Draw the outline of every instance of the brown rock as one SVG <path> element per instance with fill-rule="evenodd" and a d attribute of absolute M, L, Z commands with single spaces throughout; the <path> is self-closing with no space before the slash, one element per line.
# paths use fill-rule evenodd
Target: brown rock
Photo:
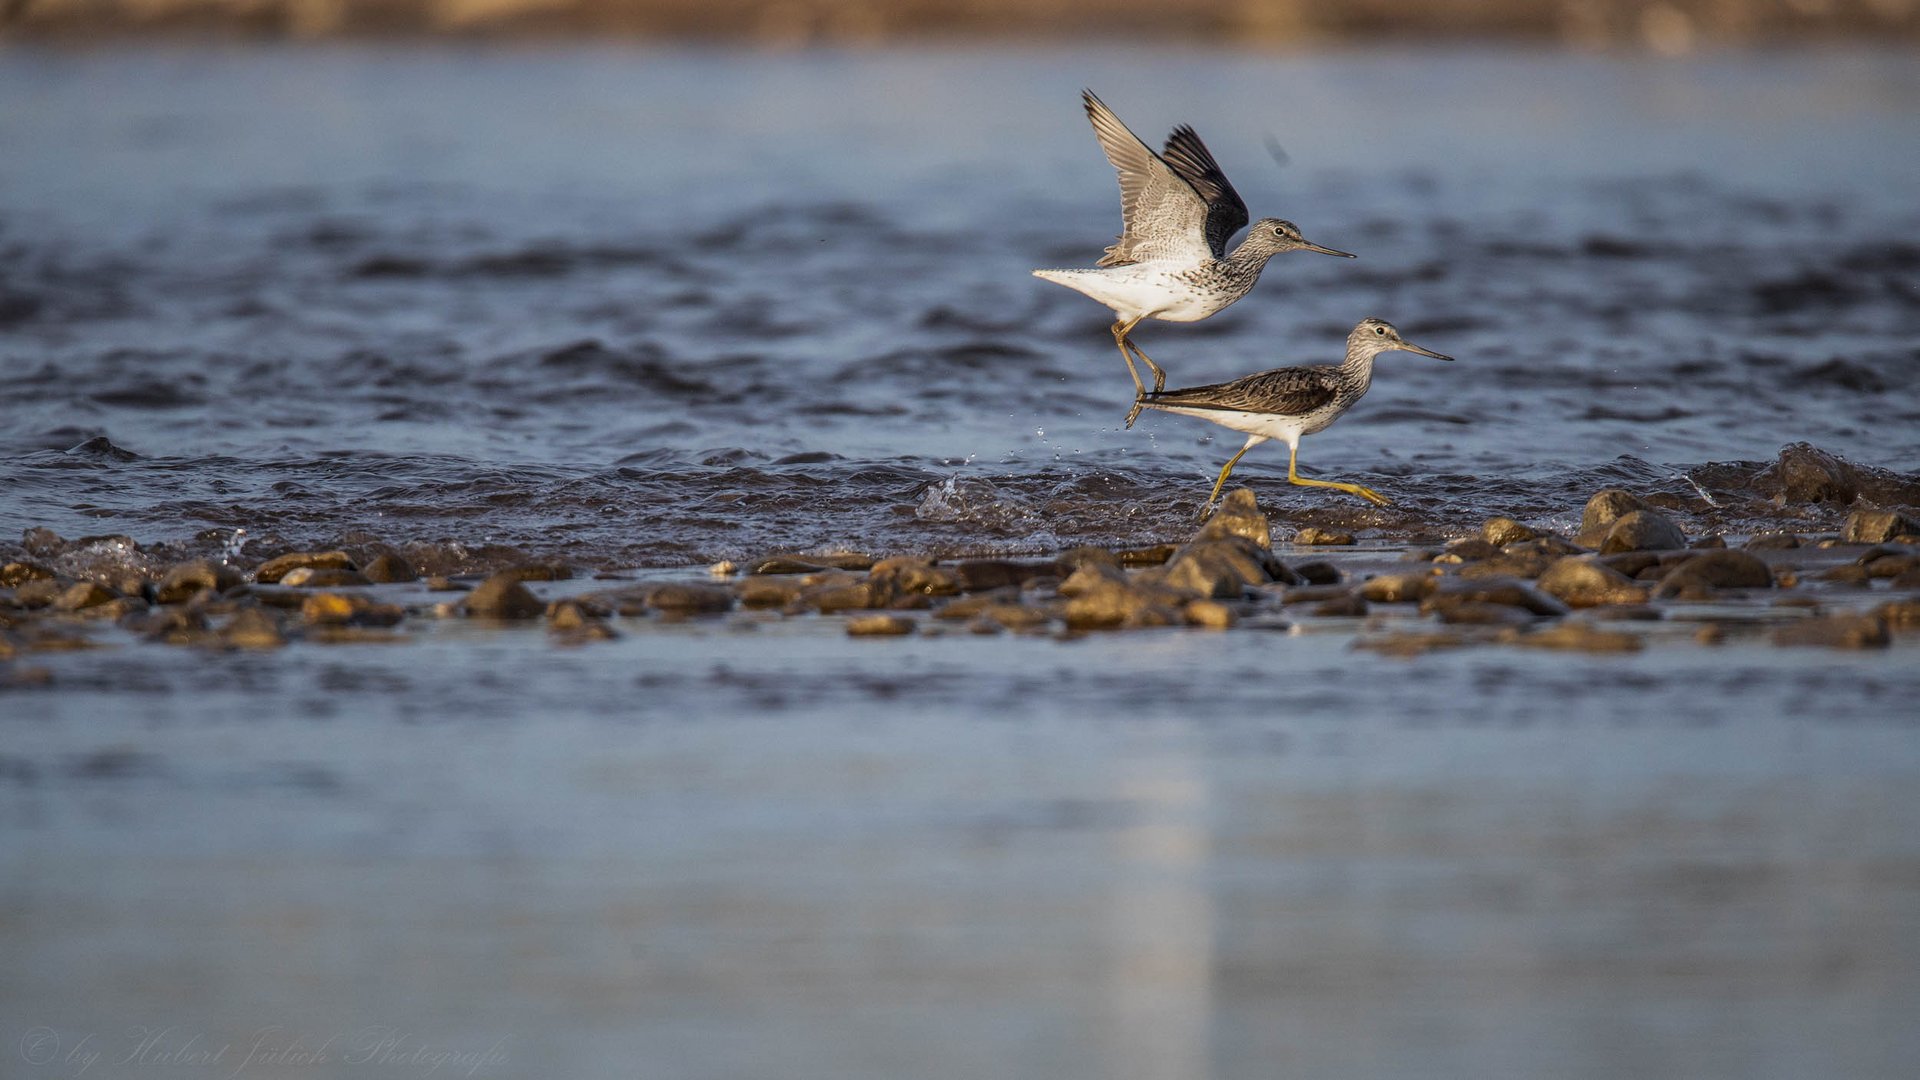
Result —
<path fill-rule="evenodd" d="M 1274 580 L 1286 580 L 1292 576 L 1269 550 L 1239 536 L 1195 540 L 1182 548 L 1160 573 L 1160 584 L 1207 598 L 1230 599 L 1240 597 L 1248 588 Z"/>
<path fill-rule="evenodd" d="M 465 611 L 472 616 L 503 619 L 532 619 L 544 614 L 545 606 L 522 582 L 520 578 L 508 571 L 491 576 L 467 594 L 462 602 Z"/>
<path fill-rule="evenodd" d="M 1457 630 L 1400 632 L 1358 639 L 1351 646 L 1355 649 L 1369 651 L 1396 658 L 1407 659 L 1442 649 L 1465 647 L 1475 643 L 1475 639 Z"/>
<path fill-rule="evenodd" d="M 741 604 L 748 607 L 783 607 L 797 600 L 804 590 L 805 586 L 790 576 L 748 577 L 740 581 L 735 587 L 736 596 Z"/>
<path fill-rule="evenodd" d="M 1168 544 L 1157 544 L 1138 548 L 1129 548 L 1110 554 L 1118 560 L 1118 565 L 1127 568 L 1137 568 L 1164 565 L 1178 549 L 1178 545 Z M 1077 563 L 1065 568 L 1066 573 L 1077 567 Z M 1104 549 L 1091 548 L 1092 551 L 1104 551 Z"/>
<path fill-rule="evenodd" d="M 1575 608 L 1586 608 L 1608 605 L 1645 603 L 1649 596 L 1648 590 L 1592 556 L 1566 556 L 1554 563 L 1536 582 L 1540 590 Z"/>
<path fill-rule="evenodd" d="M 1599 546 L 1601 553 L 1678 549 L 1687 547 L 1686 535 L 1659 511 L 1649 509 L 1632 511 L 1615 520 L 1609 527 Z"/>
<path fill-rule="evenodd" d="M 287 573 L 297 568 L 352 570 L 355 565 L 345 551 L 336 551 L 322 552 L 294 552 L 281 555 L 262 564 L 254 571 L 254 581 L 262 583 L 280 583 Z"/>
<path fill-rule="evenodd" d="M 1811 646 L 1856 649 L 1888 647 L 1891 639 L 1886 619 L 1876 613 L 1864 615 L 1847 614 L 1810 618 L 1779 628 L 1772 636 L 1773 644 L 1781 646 Z"/>
<path fill-rule="evenodd" d="M 687 614 L 706 614 L 724 612 L 732 608 L 734 598 L 731 590 L 724 586 L 704 583 L 668 583 L 651 587 L 645 591 L 646 604 L 655 610 Z"/>
<path fill-rule="evenodd" d="M 1371 578 L 1361 584 L 1361 596 L 1368 601 L 1382 603 L 1417 602 L 1433 594 L 1437 578 L 1430 574 L 1383 574 Z"/>
<path fill-rule="evenodd" d="M 1109 567 L 1118 570 L 1123 564 L 1122 558 L 1109 550 L 1091 545 L 1081 545 L 1065 552 L 1055 558 L 1056 572 L 1059 576 L 1068 577 L 1085 566 L 1092 565 Z M 1157 559 L 1153 564 L 1164 563 L 1171 555 L 1172 549 L 1162 544 L 1155 552 L 1167 547 L 1166 554 Z"/>
<path fill-rule="evenodd" d="M 901 636 L 913 634 L 917 626 L 916 621 L 905 616 L 886 614 L 879 614 L 849 618 L 846 623 L 846 631 L 849 636 Z"/>
<path fill-rule="evenodd" d="M 334 593 L 319 593 L 306 597 L 301 607 L 301 616 L 309 623 L 327 625 L 343 625 L 389 627 L 400 623 L 405 617 L 404 609 L 396 605 L 377 602 L 365 596 Z"/>
<path fill-rule="evenodd" d="M 971 593 L 1021 585 L 1034 578 L 1058 576 L 1059 570 L 1055 563 L 1025 563 L 1002 560 L 982 560 L 963 560 L 953 568 L 960 591 Z"/>
<path fill-rule="evenodd" d="M 1052 620 L 1047 612 L 1041 609 L 1024 605 L 1008 603 L 993 603 L 985 606 L 977 613 L 980 619 L 993 625 L 1014 631 L 1030 631 L 1045 627 Z"/>
<path fill-rule="evenodd" d="M 1529 625 L 1536 617 L 1522 608 L 1467 599 L 1460 596 L 1437 594 L 1422 602 L 1421 611 L 1437 616 L 1441 622 L 1451 624 L 1506 626 Z"/>
<path fill-rule="evenodd" d="M 1655 510 L 1652 505 L 1622 489 L 1605 489 L 1592 496 L 1584 508 L 1580 532 L 1574 541 L 1584 547 L 1597 548 L 1616 521 L 1632 512 Z"/>
<path fill-rule="evenodd" d="M 1751 551 L 1762 550 L 1788 550 L 1800 548 L 1803 538 L 1791 533 L 1756 534 L 1743 545 L 1743 549 Z"/>
<path fill-rule="evenodd" d="M 1859 491 L 1860 481 L 1857 471 L 1847 462 L 1802 441 L 1783 447 L 1776 461 L 1754 478 L 1755 488 L 1776 494 L 1787 503 L 1833 502 L 1844 505 L 1853 501 Z"/>
<path fill-rule="evenodd" d="M 1183 617 L 1187 625 L 1217 630 L 1231 629 L 1236 620 L 1236 615 L 1230 607 L 1215 600 L 1196 600 L 1187 604 L 1183 611 Z"/>
<path fill-rule="evenodd" d="M 237 648 L 255 649 L 276 648 L 287 643 L 276 621 L 268 612 L 256 607 L 247 607 L 240 609 L 219 633 L 219 639 L 226 645 Z"/>
<path fill-rule="evenodd" d="M 1599 628 L 1577 620 L 1566 620 L 1541 629 L 1524 632 L 1502 634 L 1500 641 L 1525 647 L 1613 653 L 1639 651 L 1644 648 L 1644 641 L 1639 635 L 1629 632 Z"/>
<path fill-rule="evenodd" d="M 1089 565 L 1074 572 L 1061 586 L 1061 594 L 1068 597 L 1062 615 L 1071 630 L 1104 629 L 1179 624 L 1188 597 L 1177 590 L 1142 587 L 1128 580 L 1119 569 Z"/>
<path fill-rule="evenodd" d="M 1432 561 L 1447 563 L 1460 563 L 1475 562 L 1493 558 L 1501 554 L 1500 548 L 1480 537 L 1471 537 L 1448 543 L 1443 552 Z"/>
<path fill-rule="evenodd" d="M 1748 552 L 1728 549 L 1712 551 L 1687 559 L 1665 572 L 1655 593 L 1659 597 L 1703 598 L 1700 594 L 1702 587 L 1709 595 L 1713 589 L 1731 588 L 1771 588 L 1774 583 L 1772 571 L 1764 561 Z"/>
<path fill-rule="evenodd" d="M 116 593 L 95 582 L 84 581 L 76 583 L 59 593 L 50 606 L 57 611 L 74 612 L 108 603 L 118 598 Z"/>
<path fill-rule="evenodd" d="M 931 560 L 904 556 L 884 559 L 874 564 L 868 574 L 876 583 L 882 583 L 895 594 L 916 594 L 926 596 L 952 596 L 962 591 L 960 577 L 953 569 L 936 565 Z"/>
<path fill-rule="evenodd" d="M 571 567 L 561 563 L 524 563 L 510 567 L 499 572 L 496 576 L 509 576 L 521 582 L 547 582 L 571 579 L 573 575 Z"/>
<path fill-rule="evenodd" d="M 278 579 L 281 586 L 297 588 L 334 588 L 370 586 L 374 583 L 353 569 L 299 567 L 287 571 Z"/>
<path fill-rule="evenodd" d="M 1317 560 L 1296 565 L 1292 567 L 1296 576 L 1309 585 L 1326 585 L 1337 584 L 1343 581 L 1344 575 L 1334 563 L 1322 560 Z"/>
<path fill-rule="evenodd" d="M 1907 598 L 1886 602 L 1874 610 L 1873 614 L 1879 617 L 1891 628 L 1903 631 L 1920 628 L 1920 598 Z"/>
<path fill-rule="evenodd" d="M 1460 601 L 1490 604 L 1521 609 L 1538 616 L 1560 616 L 1569 613 L 1569 607 L 1558 599 L 1520 580 L 1491 578 L 1487 579 L 1441 579 L 1436 585 L 1436 591 L 1423 604 L 1423 611 L 1431 604 Z"/>
<path fill-rule="evenodd" d="M 370 581 L 379 584 L 401 583 L 417 581 L 419 576 L 414 566 L 404 558 L 391 552 L 378 554 L 361 569 L 362 574 Z"/>
<path fill-rule="evenodd" d="M 1499 516 L 1488 519 L 1483 523 L 1480 536 L 1487 543 L 1499 549 L 1511 544 L 1520 543 L 1536 539 L 1539 535 L 1534 529 L 1510 517 Z"/>
<path fill-rule="evenodd" d="M 1836 585 L 1857 588 L 1868 588 L 1871 583 L 1871 578 L 1866 568 L 1855 564 L 1848 564 L 1829 568 L 1814 575 L 1816 579 Z"/>
<path fill-rule="evenodd" d="M 14 600 L 17 606 L 26 609 L 38 609 L 50 606 L 66 592 L 68 587 L 55 578 L 40 578 L 26 581 L 14 589 Z"/>
<path fill-rule="evenodd" d="M 1356 542 L 1353 534 L 1349 533 L 1324 529 L 1309 525 L 1299 529 L 1291 540 L 1294 544 L 1302 546 L 1351 546 Z"/>
<path fill-rule="evenodd" d="M 36 580 L 50 580 L 56 576 L 50 568 L 38 564 L 26 562 L 10 562 L 0 567 L 0 587 L 11 588 Z"/>
<path fill-rule="evenodd" d="M 1841 538 L 1843 543 L 1859 543 L 1876 544 L 1890 542 L 1901 536 L 1920 536 L 1920 525 L 1896 511 L 1883 509 L 1864 509 L 1853 511 L 1846 520 Z"/>
<path fill-rule="evenodd" d="M 883 608 L 892 596 L 878 583 L 862 581 L 845 584 L 825 584 L 807 588 L 798 600 L 801 605 L 826 613 L 850 610 Z"/>
<path fill-rule="evenodd" d="M 223 592 L 240 584 L 242 579 L 238 571 L 223 563 L 214 563 L 208 559 L 173 565 L 163 576 L 155 592 L 155 598 L 158 603 L 167 604 L 182 602 L 205 591 Z"/>
<path fill-rule="evenodd" d="M 1250 541 L 1264 549 L 1271 549 L 1271 529 L 1269 519 L 1259 511 L 1256 495 L 1249 489 L 1242 487 L 1229 492 L 1194 536 L 1196 540 L 1236 537 Z"/>
<path fill-rule="evenodd" d="M 1350 593 L 1343 596 L 1326 599 L 1309 608 L 1311 615 L 1322 617 L 1365 617 L 1369 612 L 1369 606 L 1364 598 L 1357 593 Z"/>

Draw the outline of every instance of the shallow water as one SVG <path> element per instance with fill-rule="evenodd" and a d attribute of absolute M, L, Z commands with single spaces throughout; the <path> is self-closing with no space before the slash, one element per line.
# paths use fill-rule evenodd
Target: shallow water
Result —
<path fill-rule="evenodd" d="M 1252 205 L 1362 259 L 1280 258 L 1250 298 L 1204 325 L 1144 327 L 1139 341 L 1183 383 L 1336 356 L 1351 323 L 1378 314 L 1459 363 L 1385 357 L 1368 398 L 1302 451 L 1309 474 L 1361 480 L 1396 499 L 1385 512 L 1286 487 L 1280 451 L 1255 450 L 1240 467 L 1279 529 L 1318 522 L 1385 546 L 1462 536 L 1495 512 L 1570 532 L 1589 493 L 1615 484 L 1661 498 L 1694 533 L 1834 529 L 1845 508 L 1772 503 L 1760 467 L 1797 440 L 1876 468 L 1885 502 L 1913 492 L 1920 461 L 1912 146 L 1920 144 L 1920 70 L 1904 52 L 1713 53 L 1685 61 L 1513 52 L 913 51 L 775 54 L 687 49 L 0 51 L 0 556 L 26 528 L 128 536 L 63 551 L 62 573 L 226 550 L 389 542 L 454 572 L 549 556 L 592 570 L 685 567 L 776 550 L 1026 552 L 1180 539 L 1234 437 L 1173 416 L 1121 430 L 1129 385 L 1093 304 L 1025 271 L 1093 260 L 1117 224 L 1113 184 L 1075 103 L 1090 84 L 1146 136 L 1194 121 Z M 168 648 L 100 627 L 94 649 L 32 655 L 52 685 L 0 688 L 0 1054 L 40 1076 L 1074 1076 L 1901 1077 L 1917 1054 L 1915 638 L 1866 654 L 1775 648 L 1740 632 L 1715 650 L 1662 623 L 1644 653 L 1599 658 L 1480 647 L 1394 660 L 1352 649 L 1357 619 L 1266 630 L 850 640 L 835 618 L 623 620 L 618 641 L 564 650 L 540 631 L 411 619 L 402 645 L 297 645 L 266 655 Z"/>
<path fill-rule="evenodd" d="M 1920 117 L 1920 84 L 1907 53 L 1712 54 L 1683 64 L 1549 53 L 1335 54 L 1323 57 L 1112 51 L 797 53 L 596 50 L 13 51 L 1 67 L 0 244 L 7 396 L 0 406 L 0 517 L 59 530 L 180 541 L 205 528 L 247 527 L 258 545 L 326 543 L 357 529 L 397 542 L 476 534 L 595 565 L 685 565 L 777 547 L 1028 550 L 1177 533 L 1239 438 L 1187 418 L 1152 415 L 1123 432 L 1129 387 L 1096 304 L 1025 271 L 1093 260 L 1118 224 L 1114 184 L 1077 108 L 1077 86 L 1090 82 L 1150 138 L 1181 119 L 1198 122 L 1251 203 L 1363 258 L 1281 257 L 1249 300 L 1200 326 L 1149 325 L 1138 338 L 1183 383 L 1211 381 L 1285 363 L 1334 362 L 1353 322 L 1377 314 L 1460 363 L 1387 356 L 1367 400 L 1302 451 L 1309 473 L 1362 479 L 1400 504 L 1378 513 L 1274 486 L 1284 450 L 1254 451 L 1241 474 L 1288 516 L 1322 513 L 1383 536 L 1443 533 L 1493 511 L 1560 516 L 1622 469 L 1640 484 L 1679 483 L 1675 465 L 1759 459 L 1796 440 L 1909 473 L 1920 459 L 1920 407 L 1912 395 L 1916 210 L 1904 194 Z M 67 453 L 95 435 L 136 456 Z M 1293 164 L 1276 170 L 1262 143 L 1271 134 Z"/>

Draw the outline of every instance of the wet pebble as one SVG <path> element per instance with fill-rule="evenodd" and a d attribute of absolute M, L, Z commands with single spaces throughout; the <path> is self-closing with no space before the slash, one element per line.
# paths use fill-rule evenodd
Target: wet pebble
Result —
<path fill-rule="evenodd" d="M 735 587 L 736 597 L 743 606 L 764 608 L 769 607 L 783 607 L 796 601 L 806 587 L 792 576 L 782 575 L 778 576 L 745 577 Z"/>
<path fill-rule="evenodd" d="M 1258 508 L 1257 498 L 1251 489 L 1242 487 L 1229 492 L 1196 534 L 1195 540 L 1236 537 L 1250 541 L 1260 547 L 1270 549 L 1272 545 L 1270 520 Z"/>
<path fill-rule="evenodd" d="M 267 611 L 254 607 L 240 609 L 218 633 L 219 640 L 230 647 L 248 649 L 264 649 L 277 648 L 286 644 L 286 639 L 277 622 Z"/>
<path fill-rule="evenodd" d="M 954 569 L 960 591 L 971 593 L 1018 585 L 1037 578 L 1058 576 L 1059 571 L 1055 563 L 1024 563 L 1001 560 L 966 560 L 957 564 Z M 1156 564 L 1166 561 L 1163 556 Z"/>
<path fill-rule="evenodd" d="M 166 570 L 154 593 L 156 603 L 171 604 L 187 600 L 204 591 L 223 592 L 240 584 L 242 580 L 241 574 L 231 566 L 206 560 L 200 560 L 175 565 Z"/>
<path fill-rule="evenodd" d="M 1587 608 L 1609 605 L 1644 603 L 1649 597 L 1649 591 L 1643 586 L 1637 585 L 1629 577 L 1592 556 L 1566 556 L 1553 563 L 1536 583 L 1537 588 L 1572 607 Z"/>
<path fill-rule="evenodd" d="M 1570 610 L 1567 604 L 1531 585 L 1515 579 L 1452 579 L 1440 579 L 1433 594 L 1423 604 L 1423 610 L 1430 604 L 1455 601 L 1491 604 L 1520 609 L 1537 616 L 1558 616 L 1567 614 Z"/>
<path fill-rule="evenodd" d="M 652 587 L 645 592 L 647 606 L 657 610 L 685 614 L 703 614 L 724 612 L 732 609 L 734 598 L 732 592 L 724 586 L 701 583 L 669 583 Z"/>
<path fill-rule="evenodd" d="M 1906 542 L 1920 541 L 1920 524 L 1897 511 L 1884 509 L 1864 509 L 1852 512 L 1846 520 L 1841 537 L 1843 543 L 1881 544 L 1905 538 Z"/>
<path fill-rule="evenodd" d="M 1302 546 L 1352 546 L 1355 542 L 1355 536 L 1350 533 L 1324 529 L 1316 526 L 1305 526 L 1297 531 L 1292 540 L 1294 544 Z"/>
<path fill-rule="evenodd" d="M 1344 580 L 1344 575 L 1334 563 L 1322 560 L 1318 560 L 1297 564 L 1292 567 L 1296 576 L 1309 585 L 1324 585 L 1337 584 Z"/>
<path fill-rule="evenodd" d="M 302 619 L 313 624 L 388 627 L 396 625 L 405 618 L 405 610 L 397 605 L 378 602 L 361 595 L 322 592 L 306 597 L 300 608 Z"/>
<path fill-rule="evenodd" d="M 914 619 L 904 616 L 888 614 L 877 614 L 849 618 L 846 623 L 846 633 L 850 636 L 860 637 L 877 636 L 904 636 L 914 634 L 917 624 Z"/>
<path fill-rule="evenodd" d="M 462 603 L 467 614 L 480 617 L 506 619 L 532 619 L 544 614 L 545 606 L 522 582 L 511 570 L 491 576 L 467 594 Z"/>
<path fill-rule="evenodd" d="M 1671 520 L 1656 510 L 1648 509 L 1631 511 L 1612 522 L 1598 546 L 1602 553 L 1610 553 L 1637 551 L 1660 551 L 1684 548 L 1688 545 L 1686 536 Z"/>
<path fill-rule="evenodd" d="M 1655 596 L 1700 599 L 1710 597 L 1716 589 L 1769 588 L 1774 586 L 1773 573 L 1767 563 L 1749 552 L 1731 549 L 1722 549 L 1707 552 L 1687 559 L 1665 571 L 1656 590 Z"/>
<path fill-rule="evenodd" d="M 1481 527 L 1480 536 L 1485 542 L 1497 548 L 1504 548 L 1512 544 L 1527 542 L 1538 538 L 1540 534 L 1532 528 L 1510 517 L 1498 516 L 1486 520 Z"/>
<path fill-rule="evenodd" d="M 1654 511 L 1654 507 L 1640 498 L 1622 489 L 1605 489 L 1590 497 L 1583 510 L 1581 528 L 1573 542 L 1585 548 L 1599 549 L 1615 522 L 1630 513 L 1638 511 Z"/>
<path fill-rule="evenodd" d="M 1238 535 L 1198 539 L 1182 548 L 1161 570 L 1141 572 L 1156 575 L 1160 584 L 1205 598 L 1230 599 L 1239 597 L 1249 588 L 1275 580 L 1293 580 L 1293 575 L 1268 550 Z"/>
<path fill-rule="evenodd" d="M 1742 547 L 1749 551 L 1772 550 L 1793 550 L 1802 546 L 1802 538 L 1795 533 L 1767 533 L 1757 535 L 1748 540 Z"/>
<path fill-rule="evenodd" d="M 16 561 L 0 566 L 0 587 L 11 588 L 36 580 L 51 580 L 56 576 L 53 570 L 39 564 Z"/>
<path fill-rule="evenodd" d="M 115 592 L 95 582 L 83 581 L 74 584 L 59 592 L 49 605 L 54 611 L 75 612 L 109 603 L 119 598 Z"/>
<path fill-rule="evenodd" d="M 313 570 L 351 570 L 356 566 L 346 552 L 337 550 L 321 552 L 294 552 L 281 555 L 268 560 L 254 570 L 254 581 L 262 583 L 279 583 L 290 571 L 303 568 Z"/>
<path fill-rule="evenodd" d="M 877 561 L 868 572 L 871 580 L 896 594 L 915 594 L 925 596 L 955 596 L 962 591 L 961 578 L 952 568 L 938 565 L 929 559 L 910 557 L 893 557 Z"/>
<path fill-rule="evenodd" d="M 1374 652 L 1395 658 L 1408 659 L 1434 651 L 1464 647 L 1477 643 L 1476 638 L 1458 630 L 1398 632 L 1356 639 L 1352 646 L 1354 649 Z"/>
<path fill-rule="evenodd" d="M 374 583 L 354 569 L 298 567 L 287 571 L 277 580 L 280 585 L 292 588 L 334 588 L 370 586 Z"/>
<path fill-rule="evenodd" d="M 1360 590 L 1362 597 L 1370 602 L 1383 603 L 1417 602 L 1425 599 L 1433 593 L 1437 579 L 1432 574 L 1384 574 L 1373 577 L 1362 583 Z"/>
<path fill-rule="evenodd" d="M 1433 561 L 1437 563 L 1447 563 L 1456 564 L 1482 561 L 1494 558 L 1502 553 L 1499 547 L 1480 537 L 1470 537 L 1449 543 Z"/>
<path fill-rule="evenodd" d="M 377 584 L 407 583 L 418 580 L 418 574 L 414 566 L 403 557 L 388 551 L 376 556 L 361 568 L 361 572 L 368 580 Z"/>
<path fill-rule="evenodd" d="M 1203 599 L 1189 602 L 1183 610 L 1184 621 L 1187 625 L 1216 630 L 1230 629 L 1237 620 L 1235 613 L 1229 606 L 1216 600 Z"/>
<path fill-rule="evenodd" d="M 1600 628 L 1579 620 L 1567 620 L 1536 630 L 1504 633 L 1500 638 L 1501 642 L 1525 647 L 1608 653 L 1638 652 L 1644 648 L 1644 641 L 1639 635 L 1629 632 Z"/>
<path fill-rule="evenodd" d="M 1887 620 L 1879 613 L 1865 615 L 1843 614 L 1808 618 L 1777 629 L 1772 636 L 1773 644 L 1780 646 L 1806 646 L 1851 649 L 1885 648 L 1891 641 Z"/>

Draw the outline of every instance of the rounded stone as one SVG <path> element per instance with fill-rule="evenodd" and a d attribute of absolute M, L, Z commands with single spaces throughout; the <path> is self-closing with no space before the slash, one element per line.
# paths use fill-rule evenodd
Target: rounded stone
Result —
<path fill-rule="evenodd" d="M 545 606 L 511 571 L 491 576 L 466 595 L 462 604 L 469 615 L 489 618 L 512 619 L 532 619 L 544 614 Z"/>
<path fill-rule="evenodd" d="M 1685 548 L 1687 544 L 1686 536 L 1673 522 L 1654 509 L 1629 511 L 1612 522 L 1599 546 L 1601 553 L 1672 550 Z"/>
<path fill-rule="evenodd" d="M 915 620 L 905 616 L 886 614 L 878 614 L 848 618 L 845 630 L 849 636 L 902 636 L 914 634 L 917 624 Z"/>

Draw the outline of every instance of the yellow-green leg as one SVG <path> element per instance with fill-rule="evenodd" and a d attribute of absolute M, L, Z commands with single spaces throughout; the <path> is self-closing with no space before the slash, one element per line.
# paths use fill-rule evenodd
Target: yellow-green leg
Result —
<path fill-rule="evenodd" d="M 1370 489 L 1357 484 L 1341 482 L 1313 480 L 1299 477 L 1296 470 L 1297 458 L 1297 443 L 1290 446 L 1289 469 L 1288 478 L 1290 483 L 1294 485 L 1327 488 L 1343 491 L 1359 496 L 1378 506 L 1387 506 L 1391 504 L 1386 499 Z"/>
<path fill-rule="evenodd" d="M 1247 442 L 1225 465 L 1221 471 L 1211 492 L 1200 513 L 1200 519 L 1203 523 L 1210 515 L 1211 510 L 1233 468 L 1245 453 L 1260 443 L 1266 441 L 1266 436 L 1251 436 Z"/>
<path fill-rule="evenodd" d="M 1131 331 L 1144 316 L 1138 316 L 1130 320 L 1118 320 L 1111 329 L 1117 345 L 1121 350 L 1136 384 L 1137 394 L 1144 394 L 1144 385 L 1138 375 L 1133 361 L 1136 357 L 1147 366 L 1154 376 L 1154 392 L 1158 393 L 1165 388 L 1165 372 L 1130 340 Z"/>

